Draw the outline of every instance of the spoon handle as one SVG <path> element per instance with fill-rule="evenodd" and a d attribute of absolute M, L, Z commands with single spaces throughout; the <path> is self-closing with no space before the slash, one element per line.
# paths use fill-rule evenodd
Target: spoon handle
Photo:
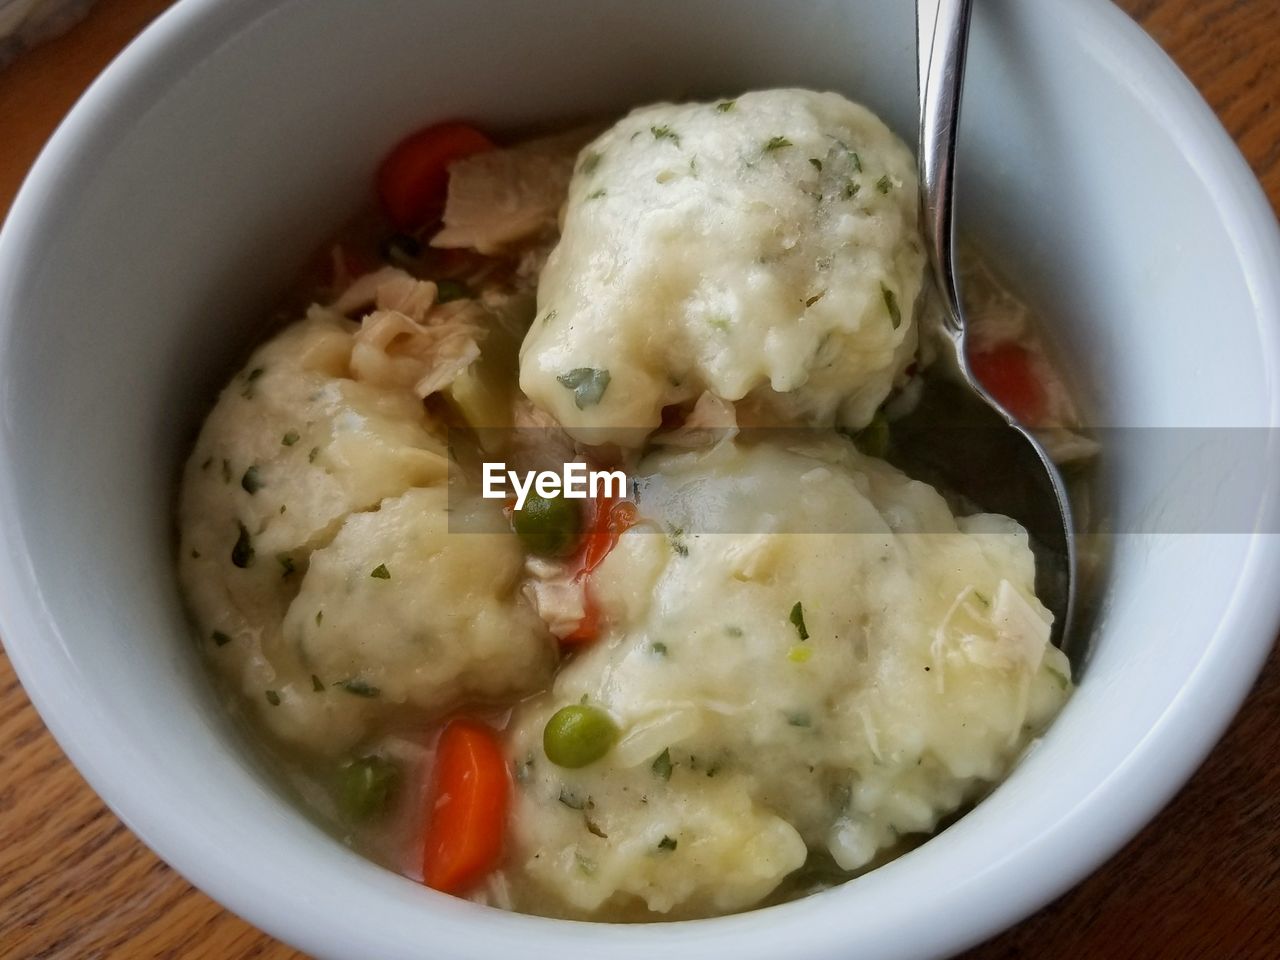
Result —
<path fill-rule="evenodd" d="M 920 110 L 919 157 L 922 226 L 936 283 L 942 296 L 948 332 L 958 339 L 963 333 L 954 259 L 954 175 L 963 81 L 973 0 L 917 0 L 918 75 Z"/>

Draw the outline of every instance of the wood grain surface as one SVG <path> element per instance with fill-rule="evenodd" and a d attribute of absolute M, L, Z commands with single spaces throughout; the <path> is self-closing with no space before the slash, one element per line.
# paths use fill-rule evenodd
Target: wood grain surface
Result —
<path fill-rule="evenodd" d="M 1107 960 L 1272 960 L 1280 957 L 1280 653 L 1272 657 L 1256 689 L 1221 745 L 1169 808 L 1102 870 L 1035 917 L 965 956 L 965 960 L 1079 960 L 1083 957 Z M 0 653 L 0 958 L 212 958 L 241 960 L 300 956 L 222 909 L 160 862 L 108 811 L 64 757 L 20 689 L 7 658 Z M 1280 204 L 1280 13 L 1272 0 L 1121 0 L 1120 4 L 1159 40 L 1203 92 L 1260 176 L 1275 207 Z M 7 206 L 36 153 L 79 94 L 124 44 L 169 4 L 167 0 L 101 0 L 87 19 L 67 35 L 28 54 L 0 75 L 0 211 Z"/>

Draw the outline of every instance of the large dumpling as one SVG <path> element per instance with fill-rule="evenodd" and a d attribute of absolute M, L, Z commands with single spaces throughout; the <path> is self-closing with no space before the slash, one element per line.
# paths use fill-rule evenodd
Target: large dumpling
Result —
<path fill-rule="evenodd" d="M 913 307 L 922 285 L 923 254 L 917 228 L 917 181 L 911 152 L 874 114 L 836 94 L 772 89 L 717 103 L 651 106 L 633 112 L 583 150 L 570 188 L 561 241 L 550 257 L 538 286 L 539 314 L 521 349 L 521 388 L 579 439 L 637 447 L 660 422 L 664 406 L 693 400 L 705 391 L 728 401 L 744 401 L 753 420 L 858 428 L 868 422 L 915 351 Z"/>
<path fill-rule="evenodd" d="M 725 443 L 706 451 L 651 456 L 641 464 L 639 509 L 646 522 L 623 535 L 590 584 L 606 624 L 601 641 L 564 666 L 550 692 L 518 708 L 512 722 L 511 758 L 522 772 L 513 824 L 516 868 L 566 912 L 588 916 L 606 904 L 682 915 L 751 907 L 811 855 L 851 871 L 865 866 L 908 834 L 921 834 L 1004 777 L 1023 748 L 1061 708 L 1070 685 L 1065 657 L 1048 643 L 1050 618 L 1033 594 L 1034 566 L 1024 531 L 1007 519 L 987 515 L 957 520 L 938 492 L 859 452 L 839 437 L 764 444 Z M 558 708 L 581 701 L 608 710 L 621 728 L 621 740 L 601 761 L 576 771 L 554 766 L 541 750 L 545 722 Z M 704 822 L 708 805 L 734 814 L 707 835 Z M 681 883 L 653 882 L 657 870 Z"/>
<path fill-rule="evenodd" d="M 179 574 L 188 604 L 215 665 L 265 726 L 284 742 L 329 755 L 351 748 L 378 721 L 401 709 L 436 715 L 466 697 L 517 695 L 544 684 L 554 663 L 550 639 L 517 589 L 522 553 L 494 504 L 475 502 L 462 491 L 446 495 L 450 464 L 442 430 L 429 418 L 419 397 L 395 378 L 364 377 L 401 358 L 388 352 L 381 367 L 371 363 L 370 351 L 396 349 L 364 336 L 390 318 L 384 310 L 362 328 L 330 310 L 316 308 L 260 348 L 223 392 L 203 428 L 184 472 L 179 507 Z M 499 532 L 449 533 L 450 505 L 480 518 L 479 527 Z M 374 567 L 395 560 L 393 579 L 370 578 Z M 404 650 L 410 639 L 421 642 L 421 649 Z M 400 380 L 416 382 L 416 368 Z"/>

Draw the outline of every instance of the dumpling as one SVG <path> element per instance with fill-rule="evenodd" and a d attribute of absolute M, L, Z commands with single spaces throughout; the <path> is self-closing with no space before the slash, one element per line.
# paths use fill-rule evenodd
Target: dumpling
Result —
<path fill-rule="evenodd" d="M 212 660 L 247 707 L 282 741 L 319 753 L 335 754 L 357 743 L 376 721 L 401 708 L 436 714 L 466 696 L 525 692 L 544 683 L 553 665 L 550 639 L 516 589 L 520 550 L 510 530 L 493 533 L 448 533 L 450 461 L 442 430 L 428 415 L 411 385 L 419 379 L 411 370 L 401 382 L 357 379 L 373 360 L 363 328 L 326 309 L 315 308 L 260 348 L 224 391 L 207 419 L 184 471 L 179 504 L 179 574 L 185 598 Z M 397 546 L 399 578 L 376 583 L 387 603 L 374 618 L 344 573 L 365 552 L 381 552 L 392 516 L 413 532 Z M 415 675 L 397 673 L 403 652 L 378 632 L 394 618 L 424 617 L 412 636 L 431 637 L 431 662 Z M 414 605 L 446 589 L 451 608 L 475 615 L 473 624 Z M 457 570 L 487 571 L 463 591 Z M 460 513 L 484 513 L 458 491 Z M 376 325 L 387 313 L 377 309 L 369 316 Z M 296 606 L 302 596 L 308 622 Z M 398 350 L 389 340 L 380 349 Z"/>
<path fill-rule="evenodd" d="M 548 678 L 555 654 L 549 637 L 519 590 L 524 554 L 495 502 L 437 486 L 413 490 L 383 502 L 378 510 L 350 515 L 331 543 L 312 553 L 300 588 L 283 621 L 286 641 L 297 646 L 300 659 L 325 687 L 334 686 L 437 714 L 459 704 L 498 698 Z"/>
<path fill-rule="evenodd" d="M 938 492 L 857 451 L 843 438 L 794 438 L 771 443 L 727 442 L 706 451 L 654 454 L 641 463 L 638 509 L 647 522 L 626 532 L 590 582 L 606 624 L 601 640 L 563 667 L 551 691 L 517 708 L 512 721 L 511 756 L 523 773 L 513 819 L 516 868 L 564 908 L 581 914 L 638 900 L 655 912 L 740 909 L 754 904 L 805 860 L 806 850 L 849 871 L 864 867 L 906 834 L 923 833 L 1005 776 L 1028 741 L 1051 720 L 1069 695 L 1069 669 L 1063 653 L 1048 644 L 1050 618 L 1033 593 L 1034 564 L 1024 531 L 1006 518 L 980 516 L 957 520 Z M 615 717 L 622 737 L 604 760 L 568 771 L 547 760 L 539 737 L 552 712 L 585 699 Z M 733 841 L 715 848 L 725 860 L 705 873 L 681 851 L 698 849 L 701 811 L 706 804 L 733 809 Z M 667 854 L 683 881 L 667 888 L 649 880 Z M 588 878 L 574 868 L 577 853 L 598 866 Z M 565 811 L 565 795 L 584 808 L 575 816 Z"/>
<path fill-rule="evenodd" d="M 742 401 L 752 421 L 860 428 L 867 423 L 913 355 L 918 338 L 912 310 L 922 285 L 924 259 L 917 226 L 917 181 L 912 153 L 874 114 L 834 93 L 772 89 L 717 103 L 653 106 L 634 111 L 584 149 L 571 184 L 560 242 L 549 258 L 538 287 L 539 313 L 522 346 L 520 380 L 522 390 L 582 441 L 638 447 L 661 421 L 663 407 L 693 401 L 705 391 L 728 401 Z"/>

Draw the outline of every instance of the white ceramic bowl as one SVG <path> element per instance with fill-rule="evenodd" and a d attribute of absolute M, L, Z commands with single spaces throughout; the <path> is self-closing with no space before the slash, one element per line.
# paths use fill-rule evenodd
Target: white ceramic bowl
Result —
<path fill-rule="evenodd" d="M 172 502 L 176 472 L 203 409 L 304 256 L 365 201 L 374 164 L 397 137 L 427 121 L 457 114 L 500 128 L 617 111 L 644 101 L 786 84 L 838 89 L 866 102 L 910 135 L 914 106 L 912 4 L 895 0 L 427 2 L 412 0 L 182 0 L 110 67 L 55 135 L 16 202 L 0 242 L 0 626 L 19 674 L 50 728 L 90 783 L 149 845 L 193 882 L 256 925 L 317 956 L 482 958 L 937 957 L 978 941 L 1037 908 L 1098 865 L 1151 817 L 1203 758 L 1244 696 L 1276 633 L 1280 543 L 1259 532 L 1172 534 L 1140 520 L 1163 515 L 1165 473 L 1126 442 L 1107 450 L 1111 514 L 1118 536 L 1094 653 L 1080 690 L 1042 744 L 991 798 L 923 847 L 855 882 L 799 902 L 724 919 L 624 928 L 503 914 L 435 893 L 370 864 L 322 833 L 279 796 L 218 710 L 186 627 L 172 577 Z M 1056 321 L 1059 344 L 1107 426 L 1274 427 L 1280 419 L 1280 245 L 1269 205 L 1229 139 L 1187 81 L 1140 31 L 1104 0 L 983 0 L 979 5 L 963 136 L 961 220 L 1002 260 L 1009 277 Z M 1257 530 L 1277 530 L 1276 472 L 1256 465 Z"/>

